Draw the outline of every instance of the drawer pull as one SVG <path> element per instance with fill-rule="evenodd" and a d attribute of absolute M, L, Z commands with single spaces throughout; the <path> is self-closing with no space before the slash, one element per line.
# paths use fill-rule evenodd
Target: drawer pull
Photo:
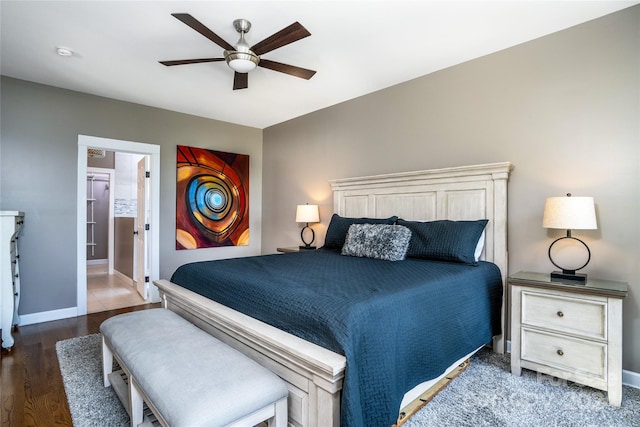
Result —
<path fill-rule="evenodd" d="M 563 356 L 564 354 L 563 350 L 562 349 L 558 349 L 557 352 L 558 355 Z"/>
<path fill-rule="evenodd" d="M 564 315 L 565 314 L 561 311 L 558 311 L 557 314 L 558 317 L 563 317 Z"/>

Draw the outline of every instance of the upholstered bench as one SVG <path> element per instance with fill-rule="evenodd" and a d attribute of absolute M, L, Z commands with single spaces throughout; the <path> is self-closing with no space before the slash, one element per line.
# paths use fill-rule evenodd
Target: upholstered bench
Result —
<path fill-rule="evenodd" d="M 252 426 L 268 420 L 269 426 L 284 427 L 287 423 L 287 402 L 288 390 L 283 380 L 254 361 L 205 332 L 172 311 L 160 308 L 126 313 L 108 319 L 101 324 L 100 330 L 103 335 L 103 370 L 105 387 L 110 385 L 109 376 L 112 370 L 114 356 L 128 377 L 129 407 L 132 427 L 143 422 L 143 401 L 163 425 L 174 426 Z"/>

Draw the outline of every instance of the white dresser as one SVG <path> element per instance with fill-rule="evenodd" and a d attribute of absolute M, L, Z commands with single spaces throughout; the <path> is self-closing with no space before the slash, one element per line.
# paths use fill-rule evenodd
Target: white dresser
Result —
<path fill-rule="evenodd" d="M 627 283 L 593 279 L 589 278 L 586 284 L 552 281 L 549 274 L 520 272 L 508 278 L 511 295 L 511 370 L 514 375 L 520 376 L 522 367 L 606 391 L 611 405 L 620 406 L 622 393 L 622 299 L 627 295 Z"/>
<path fill-rule="evenodd" d="M 20 294 L 20 278 L 19 267 L 18 236 L 23 225 L 24 217 L 24 213 L 17 211 L 0 211 L 0 326 L 2 330 L 2 349 L 9 349 L 13 348 L 14 340 L 11 333 L 14 325 L 19 323 L 18 309 Z"/>

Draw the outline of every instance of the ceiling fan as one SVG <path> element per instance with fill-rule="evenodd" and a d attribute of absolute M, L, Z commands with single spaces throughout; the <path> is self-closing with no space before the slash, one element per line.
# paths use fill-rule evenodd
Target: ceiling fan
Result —
<path fill-rule="evenodd" d="M 241 36 L 235 47 L 231 45 L 189 14 L 183 13 L 174 13 L 173 16 L 224 49 L 224 58 L 209 58 L 163 61 L 159 61 L 162 65 L 169 66 L 224 61 L 234 70 L 234 79 L 233 90 L 248 88 L 248 73 L 258 66 L 309 80 L 317 71 L 310 70 L 261 58 L 261 55 L 311 35 L 299 22 L 295 22 L 251 47 L 247 44 L 244 37 L 251 27 L 251 23 L 245 19 L 237 19 L 232 23 Z"/>

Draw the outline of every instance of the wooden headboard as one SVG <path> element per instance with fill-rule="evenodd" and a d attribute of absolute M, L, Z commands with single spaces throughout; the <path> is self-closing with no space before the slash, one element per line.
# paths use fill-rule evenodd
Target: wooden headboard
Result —
<path fill-rule="evenodd" d="M 489 219 L 485 232 L 485 243 L 482 259 L 495 263 L 501 270 L 504 285 L 508 269 L 507 240 L 507 182 L 513 166 L 510 162 L 497 163 L 457 167 L 352 178 L 335 179 L 330 181 L 334 196 L 334 212 L 342 216 L 351 217 L 368 217 L 381 218 L 395 215 L 405 220 L 426 221 L 445 219 L 462 220 Z M 504 341 L 501 336 L 495 344 L 500 349 L 504 348 Z M 505 316 L 503 303 L 503 326 Z"/>

